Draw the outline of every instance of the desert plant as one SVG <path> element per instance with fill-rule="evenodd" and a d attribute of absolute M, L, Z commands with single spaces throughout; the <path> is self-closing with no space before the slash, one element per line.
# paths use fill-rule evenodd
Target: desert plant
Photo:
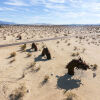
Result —
<path fill-rule="evenodd" d="M 70 46 L 72 44 L 69 43 L 66 45 Z"/>
<path fill-rule="evenodd" d="M 44 78 L 44 79 L 41 84 L 42 85 L 46 84 L 48 82 L 49 78 L 50 77 L 46 75 Z"/>
<path fill-rule="evenodd" d="M 69 36 L 67 34 L 63 34 L 65 36 Z"/>
<path fill-rule="evenodd" d="M 40 67 L 39 67 L 35 69 L 34 68 L 34 72 L 38 72 L 40 69 Z"/>
<path fill-rule="evenodd" d="M 74 56 L 79 56 L 79 55 L 78 51 L 77 53 L 72 53 L 71 56 L 76 57 Z"/>
<path fill-rule="evenodd" d="M 76 100 L 77 99 L 77 95 L 73 93 L 69 92 L 68 94 L 67 92 L 67 98 L 63 100 L 74 100 L 75 99 Z"/>
<path fill-rule="evenodd" d="M 11 58 L 16 56 L 16 52 L 12 52 L 10 55 L 10 59 Z"/>
<path fill-rule="evenodd" d="M 30 67 L 34 67 L 36 63 L 34 62 L 33 61 L 30 65 Z"/>
<path fill-rule="evenodd" d="M 27 57 L 31 57 L 33 55 L 31 53 L 27 53 Z"/>
<path fill-rule="evenodd" d="M 74 50 L 74 51 L 78 49 L 75 45 Z"/>
<path fill-rule="evenodd" d="M 55 43 L 59 44 L 61 42 L 58 41 Z"/>
<path fill-rule="evenodd" d="M 95 65 L 91 65 L 93 71 L 96 71 L 98 66 L 97 64 L 93 64 Z"/>
<path fill-rule="evenodd" d="M 21 46 L 21 50 L 24 51 L 25 51 L 26 48 L 26 44 L 25 44 Z"/>
<path fill-rule="evenodd" d="M 27 92 L 26 87 L 22 86 L 21 87 L 13 91 L 13 93 L 9 95 L 9 100 L 22 100 L 22 99 L 26 92 Z"/>

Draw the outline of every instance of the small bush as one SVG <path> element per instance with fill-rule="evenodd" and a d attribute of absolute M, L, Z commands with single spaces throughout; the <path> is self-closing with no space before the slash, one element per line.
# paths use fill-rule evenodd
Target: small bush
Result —
<path fill-rule="evenodd" d="M 98 66 L 97 64 L 93 64 L 95 65 L 91 65 L 93 71 L 96 71 Z"/>
<path fill-rule="evenodd" d="M 75 46 L 74 49 L 74 51 L 79 49 Z"/>
<path fill-rule="evenodd" d="M 72 53 L 72 55 L 70 56 L 76 57 L 74 56 L 79 56 L 79 55 L 78 51 L 77 53 Z"/>
<path fill-rule="evenodd" d="M 67 94 L 67 98 L 63 100 L 78 100 L 78 98 L 76 94 L 70 92 L 68 93 Z"/>
<path fill-rule="evenodd" d="M 49 79 L 49 76 L 45 76 L 43 81 L 42 81 L 41 85 L 43 85 L 47 83 Z"/>
<path fill-rule="evenodd" d="M 58 41 L 55 43 L 59 44 L 61 42 Z"/>
<path fill-rule="evenodd" d="M 34 72 L 38 72 L 40 69 L 40 67 L 39 67 L 35 69 L 34 68 Z"/>
<path fill-rule="evenodd" d="M 26 44 L 25 44 L 21 46 L 21 50 L 24 51 L 25 51 L 26 48 Z"/>
<path fill-rule="evenodd" d="M 33 54 L 29 53 L 28 52 L 27 57 L 31 57 L 32 55 Z"/>
<path fill-rule="evenodd" d="M 26 94 L 24 93 L 27 93 L 26 87 L 22 86 L 21 87 L 13 91 L 13 93 L 9 95 L 9 100 L 22 100 L 24 95 Z"/>
<path fill-rule="evenodd" d="M 70 46 L 72 44 L 69 43 L 66 45 Z"/>
<path fill-rule="evenodd" d="M 16 56 L 16 52 L 12 52 L 10 55 L 10 59 L 12 57 L 14 57 Z"/>

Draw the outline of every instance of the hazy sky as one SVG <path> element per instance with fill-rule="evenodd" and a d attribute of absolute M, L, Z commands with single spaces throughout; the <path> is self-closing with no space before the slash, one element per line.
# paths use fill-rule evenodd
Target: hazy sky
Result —
<path fill-rule="evenodd" d="M 18 23 L 26 24 L 41 23 L 59 24 L 97 24 L 99 23 L 100 25 L 100 0 L 0 0 L 0 20 L 4 21 L 8 21 Z"/>

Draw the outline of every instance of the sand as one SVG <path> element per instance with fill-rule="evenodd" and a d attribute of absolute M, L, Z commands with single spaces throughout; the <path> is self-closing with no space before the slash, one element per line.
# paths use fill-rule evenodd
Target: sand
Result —
<path fill-rule="evenodd" d="M 44 42 L 35 43 L 37 44 L 38 50 L 37 52 L 33 51 L 28 52 L 31 47 L 31 43 L 26 45 L 26 49 L 25 51 L 21 51 L 20 49 L 22 45 L 18 46 L 14 46 L 10 47 L 0 48 L 0 100 L 100 100 L 100 86 L 99 88 L 100 82 L 100 50 L 100 27 L 98 26 L 3 26 L 0 30 L 0 44 L 13 43 L 25 41 L 29 41 L 37 39 L 41 39 L 48 38 L 64 36 L 73 36 L 78 35 L 81 37 L 75 37 Z M 79 56 L 90 66 L 96 64 L 97 66 L 97 70 L 92 71 L 94 70 L 88 69 L 87 71 L 75 69 L 75 75 L 71 76 L 72 75 L 68 75 L 68 70 L 65 68 L 68 63 L 73 59 L 78 59 Z M 40 55 L 43 49 L 43 46 L 47 46 L 51 54 L 52 59 L 50 60 L 46 60 L 46 56 L 41 59 L 39 55 Z M 9 58 L 9 57 L 12 52 L 13 52 L 17 53 L 15 57 Z M 19 33 L 22 36 L 22 40 L 17 40 L 16 38 Z M 46 83 L 42 84 L 46 76 L 48 79 Z M 74 52 L 74 54 L 78 53 L 80 55 L 73 56 L 72 56 Z M 30 57 L 26 57 L 29 52 L 31 55 Z M 31 63 L 32 64 L 34 65 L 30 67 Z"/>

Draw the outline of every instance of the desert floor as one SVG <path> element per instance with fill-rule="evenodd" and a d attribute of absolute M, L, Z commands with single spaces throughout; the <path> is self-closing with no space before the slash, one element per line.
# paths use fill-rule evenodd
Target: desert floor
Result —
<path fill-rule="evenodd" d="M 100 100 L 100 46 L 100 27 L 98 26 L 4 26 L 0 28 L 0 44 L 14 43 L 18 42 L 27 41 L 38 39 L 42 39 L 47 38 L 63 36 L 75 36 L 75 37 L 44 42 L 42 42 L 36 43 L 37 47 L 38 47 L 38 51 L 30 50 L 31 46 L 31 44 L 26 44 L 26 47 L 24 51 L 21 50 L 22 45 L 9 47 L 0 48 L 0 100 Z M 96 70 L 90 69 L 86 71 L 80 69 L 80 70 L 75 68 L 75 75 L 71 76 L 72 75 L 68 75 L 68 69 L 65 68 L 68 63 L 73 59 L 78 59 L 80 56 L 89 66 L 91 65 L 96 66 Z M 42 51 L 44 46 L 48 48 L 51 54 L 52 59 L 47 61 L 46 57 L 41 57 L 40 55 Z M 16 38 L 19 33 L 22 37 L 21 41 L 16 39 Z M 13 57 L 10 57 L 11 53 L 13 53 L 13 52 L 17 54 Z M 47 81 L 44 80 L 47 78 Z M 29 57 L 27 56 L 30 55 Z"/>

